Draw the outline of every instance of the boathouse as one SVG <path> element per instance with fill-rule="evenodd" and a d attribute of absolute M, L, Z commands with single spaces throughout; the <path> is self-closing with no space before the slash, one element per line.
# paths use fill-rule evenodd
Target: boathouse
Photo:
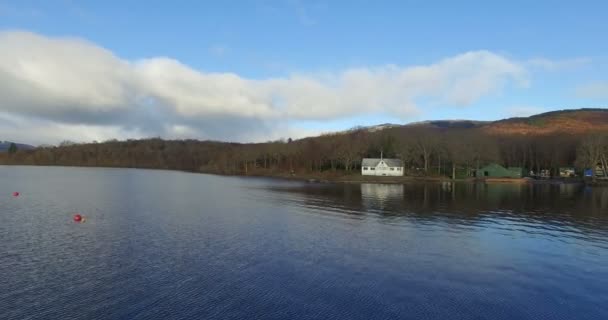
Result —
<path fill-rule="evenodd" d="M 510 167 L 506 168 L 498 164 L 495 163 L 484 166 L 476 171 L 476 177 L 479 178 L 523 178 L 523 169 L 519 167 Z"/>
<path fill-rule="evenodd" d="M 381 154 L 381 158 L 366 158 L 362 159 L 361 167 L 361 171 L 362 175 L 377 176 L 403 176 L 404 167 L 402 161 L 399 159 L 383 158 Z"/>

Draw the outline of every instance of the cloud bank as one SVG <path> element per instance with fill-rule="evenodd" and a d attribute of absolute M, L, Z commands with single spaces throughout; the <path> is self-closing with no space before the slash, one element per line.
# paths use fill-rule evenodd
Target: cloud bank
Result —
<path fill-rule="evenodd" d="M 338 72 L 301 73 L 264 79 L 248 79 L 233 73 L 213 73 L 196 70 L 169 57 L 154 57 L 131 61 L 121 58 L 114 53 L 86 40 L 75 38 L 57 38 L 17 31 L 0 33 L 0 120 L 0 136 L 4 139 L 24 140 L 55 143 L 63 139 L 82 140 L 159 136 L 170 138 L 179 137 L 241 141 L 261 140 L 308 133 L 292 125 L 300 121 L 322 121 L 379 113 L 393 115 L 405 120 L 421 111 L 420 102 L 453 106 L 467 106 L 486 96 L 500 93 L 507 85 L 527 86 L 529 75 L 524 64 L 489 51 L 473 51 L 446 58 L 429 65 L 413 66 L 389 65 L 346 69 Z"/>

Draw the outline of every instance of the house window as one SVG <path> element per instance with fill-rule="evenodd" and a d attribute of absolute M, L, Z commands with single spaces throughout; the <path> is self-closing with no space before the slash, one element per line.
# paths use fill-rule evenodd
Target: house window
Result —
<path fill-rule="evenodd" d="M 394 167 L 393 169 L 391 166 L 390 171 L 394 171 Z"/>
<path fill-rule="evenodd" d="M 363 167 L 363 170 L 368 170 L 368 167 Z"/>
<path fill-rule="evenodd" d="M 370 170 L 375 170 L 375 168 L 371 167 Z"/>
<path fill-rule="evenodd" d="M 401 168 L 399 167 L 397 167 L 397 171 L 401 171 Z"/>

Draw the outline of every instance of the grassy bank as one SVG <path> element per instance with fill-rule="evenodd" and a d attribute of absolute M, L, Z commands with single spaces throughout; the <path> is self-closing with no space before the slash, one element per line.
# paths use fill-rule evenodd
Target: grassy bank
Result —
<path fill-rule="evenodd" d="M 586 182 L 579 178 L 560 178 L 536 180 L 531 178 L 491 178 L 477 179 L 472 177 L 464 179 L 454 179 L 444 176 L 403 176 L 399 177 L 379 176 L 364 176 L 357 172 L 353 172 L 349 174 L 337 171 L 335 172 L 328 171 L 320 172 L 298 172 L 291 174 L 284 172 L 266 171 L 262 170 L 245 174 L 236 175 L 240 176 L 266 177 L 305 181 L 313 183 L 372 183 L 395 184 L 418 182 L 462 182 L 466 183 L 509 184 L 581 184 Z M 608 185 L 608 181 L 594 183 L 593 185 Z"/>
<path fill-rule="evenodd" d="M 267 171 L 262 170 L 260 171 L 250 172 L 247 174 L 241 174 L 236 176 L 267 177 L 279 178 L 317 183 L 372 183 L 395 184 L 418 182 L 458 182 L 479 183 L 483 182 L 490 183 L 523 183 L 534 182 L 529 179 L 511 179 L 507 178 L 501 179 L 477 179 L 473 178 L 459 179 L 454 180 L 448 177 L 442 176 L 402 176 L 398 177 L 392 176 L 365 176 L 357 172 L 346 173 L 338 171 L 334 172 L 329 171 L 319 172 L 296 172 L 292 174 L 287 172 Z"/>

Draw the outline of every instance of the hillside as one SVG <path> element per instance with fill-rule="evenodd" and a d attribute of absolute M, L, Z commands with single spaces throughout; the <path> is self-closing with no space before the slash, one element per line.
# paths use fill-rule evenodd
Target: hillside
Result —
<path fill-rule="evenodd" d="M 7 152 L 12 142 L 8 141 L 0 141 L 0 152 Z M 15 143 L 18 149 L 21 150 L 31 150 L 35 148 L 34 146 L 28 145 L 27 144 Z"/>
<path fill-rule="evenodd" d="M 470 129 L 480 127 L 491 122 L 488 121 L 464 120 L 430 120 L 426 121 L 411 123 L 404 126 L 413 127 L 421 127 L 443 129 Z"/>
<path fill-rule="evenodd" d="M 608 131 L 608 109 L 596 108 L 590 109 L 559 110 L 526 117 L 517 117 L 494 121 L 460 120 L 431 120 L 411 123 L 403 125 L 395 124 L 386 124 L 364 127 L 359 127 L 359 129 L 364 129 L 370 132 L 375 132 L 402 127 L 413 128 L 438 129 L 443 131 L 457 129 L 480 129 L 484 132 L 490 134 L 509 135 L 513 134 L 518 135 L 544 135 L 557 133 L 583 134 L 593 131 Z"/>
<path fill-rule="evenodd" d="M 506 135 L 512 134 L 539 135 L 544 135 L 556 133 L 583 134 L 592 131 L 608 131 L 608 109 L 601 109 L 583 109 L 554 111 L 531 116 L 529 117 L 513 118 L 491 122 L 482 126 L 482 130 L 488 133 Z"/>
<path fill-rule="evenodd" d="M 580 169 L 595 165 L 599 161 L 598 154 L 608 154 L 608 109 L 582 109 L 546 113 L 524 118 L 515 118 L 491 122 L 459 120 L 430 121 L 404 125 L 385 124 L 377 126 L 355 128 L 347 131 L 300 139 L 246 144 L 191 140 L 175 140 L 149 139 L 63 145 L 56 147 L 42 147 L 32 150 L 22 148 L 15 154 L 0 153 L 0 164 L 56 165 L 171 169 L 198 172 L 247 175 L 291 176 L 307 177 L 314 175 L 322 176 L 359 175 L 362 158 L 379 157 L 382 152 L 385 157 L 401 159 L 405 167 L 404 172 L 411 176 L 453 176 L 470 177 L 476 169 L 487 164 L 498 163 L 506 167 L 520 167 L 537 172 L 548 170 L 557 176 L 561 167 L 576 167 Z M 603 133 L 589 135 L 590 131 Z"/>

